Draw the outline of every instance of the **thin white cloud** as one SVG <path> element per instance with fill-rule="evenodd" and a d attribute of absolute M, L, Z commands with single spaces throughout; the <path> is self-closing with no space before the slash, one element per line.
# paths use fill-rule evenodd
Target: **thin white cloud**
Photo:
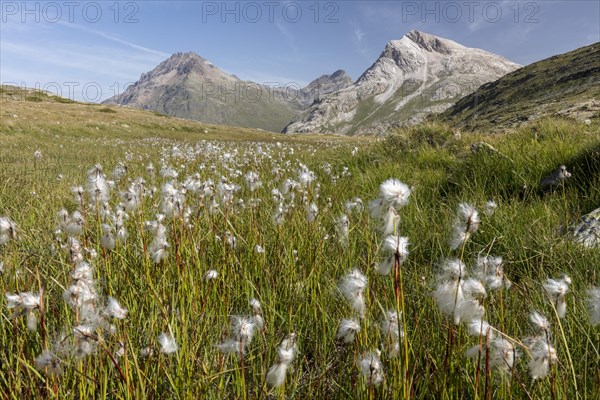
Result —
<path fill-rule="evenodd" d="M 3 40 L 2 45 L 3 58 L 12 55 L 22 60 L 29 60 L 34 65 L 52 65 L 63 68 L 67 71 L 79 70 L 88 72 L 90 77 L 98 77 L 102 75 L 110 76 L 116 79 L 129 79 L 147 70 L 149 66 L 155 66 L 157 62 L 163 60 L 157 56 L 150 57 L 132 53 L 126 50 L 103 46 L 95 46 L 91 49 L 85 46 L 68 45 L 54 46 L 35 45 Z"/>
<path fill-rule="evenodd" d="M 88 84 L 99 85 L 102 89 L 102 100 L 114 94 L 116 86 L 121 91 L 124 86 L 137 80 L 142 73 L 150 70 L 169 56 L 167 53 L 139 45 L 111 33 L 72 23 L 58 22 L 53 24 L 38 24 L 32 27 L 28 24 L 14 28 L 3 29 L 0 51 L 0 79 L 4 82 L 19 82 L 31 87 L 56 82 L 65 88 L 74 81 L 81 87 Z M 65 34 L 70 38 L 76 35 L 78 40 L 65 39 Z M 75 99 L 82 99 L 77 94 Z"/>
<path fill-rule="evenodd" d="M 358 27 L 354 29 L 354 33 L 355 41 L 358 43 L 362 43 L 363 37 L 364 39 L 365 33 Z"/>
<path fill-rule="evenodd" d="M 67 27 L 83 31 L 102 37 L 115 42 L 129 47 L 133 49 L 154 54 L 161 57 L 165 58 L 169 56 L 170 54 L 156 50 L 145 47 L 126 40 L 121 38 L 114 34 L 89 28 L 78 24 L 63 22 L 65 21 L 58 21 L 58 24 Z"/>
<path fill-rule="evenodd" d="M 359 54 L 366 59 L 370 58 L 369 52 L 365 42 L 366 33 L 359 26 L 355 25 L 353 29 L 353 37 L 352 35 L 354 46 L 358 54 Z"/>

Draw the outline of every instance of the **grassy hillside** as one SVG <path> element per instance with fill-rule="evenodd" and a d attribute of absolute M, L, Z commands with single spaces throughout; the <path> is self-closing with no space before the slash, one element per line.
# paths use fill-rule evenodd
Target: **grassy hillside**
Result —
<path fill-rule="evenodd" d="M 278 98 L 270 98 L 272 95 L 266 87 L 261 87 L 260 92 L 257 85 L 248 85 L 241 83 L 236 86 L 228 85 L 226 90 L 220 86 L 214 94 L 206 95 L 206 83 L 189 78 L 178 85 L 170 87 L 166 90 L 145 102 L 144 108 L 182 118 L 193 119 L 205 122 L 218 123 L 218 121 L 226 121 L 230 125 L 264 129 L 273 132 L 280 132 L 300 110 L 293 108 L 287 103 Z"/>
<path fill-rule="evenodd" d="M 451 108 L 440 115 L 440 119 L 468 129 L 504 129 L 518 126 L 525 122 L 538 119 L 545 116 L 566 116 L 580 120 L 600 117 L 600 42 L 565 54 L 555 56 L 527 66 L 507 75 L 496 81 L 482 86 L 472 94 L 463 98 Z"/>
<path fill-rule="evenodd" d="M 578 246 L 565 238 L 564 227 L 600 205 L 600 126 L 547 118 L 506 135 L 486 136 L 476 132 L 456 136 L 449 125 L 429 124 L 402 130 L 383 140 L 274 135 L 256 131 L 204 125 L 137 110 L 102 105 L 66 104 L 43 96 L 43 101 L 9 100 L 4 88 L 0 129 L 0 217 L 10 217 L 16 226 L 16 235 L 0 231 L 0 293 L 43 292 L 39 306 L 15 313 L 7 296 L 0 299 L 0 379 L 0 398 L 153 398 L 210 399 L 233 398 L 396 398 L 593 399 L 600 395 L 600 326 L 591 326 L 585 308 L 588 288 L 600 285 L 600 252 Z M 445 258 L 462 259 L 471 277 L 478 255 L 502 256 L 505 277 L 513 284 L 475 300 L 486 308 L 484 317 L 514 347 L 517 358 L 513 368 L 493 367 L 494 348 L 475 359 L 466 357 L 466 351 L 493 338 L 469 334 L 467 320 L 455 325 L 452 317 L 441 312 L 432 294 L 443 282 L 440 265 Z M 408 203 L 398 211 L 401 220 L 391 229 L 409 240 L 407 259 L 388 276 L 377 273 L 379 263 L 388 256 L 378 218 L 370 217 L 367 205 L 379 195 L 379 184 L 390 178 L 398 178 L 412 188 Z M 546 374 L 533 380 L 526 337 L 537 333 L 527 316 L 535 310 L 547 316 L 551 326 L 541 333 L 557 353 Z M 466 201 L 480 211 L 480 226 L 462 246 L 452 251 L 448 245 L 458 205 Z M 560 318 L 542 288 L 547 278 L 561 279 L 564 273 L 571 277 L 565 318 Z M 270 367 L 283 362 L 279 344 L 292 333 L 298 351 L 283 372 L 285 383 L 273 389 Z M 562 163 L 574 174 L 566 186 L 545 195 L 538 189 L 539 180 Z M 355 268 L 367 277 L 364 293 L 351 303 L 343 296 L 339 282 Z M 113 183 L 105 203 L 93 199 L 101 182 L 88 191 L 89 175 L 97 178 L 96 162 Z M 60 223 L 56 215 L 62 208 L 85 216 L 80 233 Z M 341 320 L 354 318 L 361 329 L 349 343 L 336 339 Z M 133 206 L 124 193 L 139 183 L 144 178 L 146 191 Z M 107 304 L 110 295 L 129 311 L 125 319 L 116 319 Z M 93 268 L 84 274 L 68 231 L 80 241 L 82 256 Z M 107 247 L 106 237 L 125 228 L 127 240 Z M 483 140 L 497 150 L 473 152 L 470 145 Z M 262 185 L 251 190 L 247 173 L 256 172 Z M 72 294 L 94 288 L 82 305 Z M 498 205 L 493 215 L 483 213 L 490 199 Z M 165 229 L 145 230 L 145 221 L 155 221 Z M 71 189 L 79 184 L 86 189 L 81 201 Z M 128 219 L 119 220 L 119 204 L 128 207 Z M 346 207 L 359 196 L 366 209 Z M 344 214 L 348 218 L 347 233 L 338 220 Z M 217 182 L 222 180 L 233 186 L 233 193 Z M 368 355 L 381 350 L 379 363 Z M 37 321 L 36 331 L 28 329 L 32 319 Z M 394 316 L 400 325 L 393 335 Z M 166 343 L 171 336 L 178 348 Z"/>

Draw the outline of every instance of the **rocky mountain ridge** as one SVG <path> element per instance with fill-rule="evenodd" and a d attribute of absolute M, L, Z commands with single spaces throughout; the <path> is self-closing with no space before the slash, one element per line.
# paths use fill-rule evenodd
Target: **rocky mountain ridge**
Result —
<path fill-rule="evenodd" d="M 453 41 L 413 30 L 398 40 L 390 41 L 374 64 L 363 73 L 355 83 L 324 98 L 296 117 L 285 129 L 285 133 L 383 134 L 393 127 L 418 123 L 430 114 L 442 112 L 464 96 L 474 91 L 480 86 L 517 69 L 519 65 L 497 55 L 478 49 L 468 48 Z"/>
<path fill-rule="evenodd" d="M 193 52 L 174 54 L 151 71 L 142 74 L 139 80 L 127 88 L 124 92 L 105 101 L 108 104 L 118 104 L 151 110 L 178 117 L 199 120 L 205 123 L 231 125 L 263 129 L 278 132 L 296 115 L 312 104 L 314 100 L 352 84 L 352 79 L 343 71 L 339 70 L 332 74 L 319 77 L 304 88 L 298 89 L 297 85 L 284 83 L 276 86 L 269 86 L 242 80 L 221 70 L 212 63 Z"/>

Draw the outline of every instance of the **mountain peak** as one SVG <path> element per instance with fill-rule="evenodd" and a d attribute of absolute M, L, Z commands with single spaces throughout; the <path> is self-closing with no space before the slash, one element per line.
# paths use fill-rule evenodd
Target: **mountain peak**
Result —
<path fill-rule="evenodd" d="M 206 60 L 196 53 L 192 51 L 188 52 L 177 52 L 167 59 L 168 60 L 193 60 L 206 61 Z"/>
<path fill-rule="evenodd" d="M 432 52 L 436 52 L 444 54 L 449 54 L 453 49 L 465 47 L 448 39 L 438 37 L 434 35 L 422 32 L 415 29 L 407 33 L 403 38 L 409 40 L 423 49 Z"/>
<path fill-rule="evenodd" d="M 164 68 L 170 70 L 176 69 L 179 73 L 185 74 L 190 72 L 194 70 L 201 70 L 204 68 L 213 66 L 213 64 L 208 61 L 194 52 L 179 52 L 174 54 L 159 65 L 157 68 Z"/>
<path fill-rule="evenodd" d="M 378 133 L 387 131 L 390 127 L 417 123 L 430 114 L 444 111 L 462 97 L 476 90 L 480 85 L 494 80 L 516 69 L 518 65 L 511 62 L 500 56 L 477 49 L 468 48 L 448 39 L 442 38 L 413 29 L 398 40 L 390 41 L 374 64 L 361 75 L 356 82 L 344 89 L 330 94 L 314 104 L 311 108 L 296 118 L 286 127 L 285 132 L 332 132 L 345 134 L 368 133 Z"/>

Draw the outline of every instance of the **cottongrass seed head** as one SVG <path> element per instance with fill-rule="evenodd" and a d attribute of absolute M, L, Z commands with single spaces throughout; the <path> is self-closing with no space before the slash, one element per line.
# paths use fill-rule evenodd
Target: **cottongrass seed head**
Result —
<path fill-rule="evenodd" d="M 350 304 L 351 308 L 357 312 L 358 312 L 362 319 L 365 313 L 366 309 L 364 295 L 364 291 L 368 282 L 367 277 L 356 268 L 342 278 L 339 285 L 339 288 L 342 294 Z"/>
<path fill-rule="evenodd" d="M 361 376 L 366 379 L 370 386 L 371 385 L 376 386 L 382 383 L 384 379 L 384 373 L 383 366 L 380 359 L 381 352 L 377 349 L 376 350 L 364 353 L 358 361 L 358 366 L 360 370 Z"/>
<path fill-rule="evenodd" d="M 558 361 L 557 353 L 555 349 L 548 341 L 545 335 L 539 335 L 537 336 L 531 336 L 524 339 L 523 340 L 524 345 L 528 348 L 530 357 L 528 368 L 530 376 L 535 380 L 545 378 L 548 373 L 550 366 L 556 364 Z"/>
<path fill-rule="evenodd" d="M 36 369 L 40 371 L 45 371 L 48 375 L 53 376 L 57 376 L 62 373 L 62 369 L 60 364 L 60 360 L 57 358 L 55 354 L 48 350 L 44 350 L 39 356 L 35 358 L 34 363 Z"/>
<path fill-rule="evenodd" d="M 158 339 L 160 347 L 160 351 L 161 353 L 169 355 L 174 353 L 178 351 L 178 346 L 174 338 L 169 334 L 164 332 L 159 335 Z"/>
<path fill-rule="evenodd" d="M 360 326 L 356 320 L 352 319 L 341 319 L 337 332 L 336 337 L 338 340 L 342 340 L 346 344 L 354 341 L 356 336 L 361 330 Z"/>
<path fill-rule="evenodd" d="M 127 316 L 128 310 L 124 308 L 119 304 L 117 300 L 110 296 L 107 296 L 107 304 L 105 310 L 105 312 L 107 315 L 117 319 L 125 319 Z"/>
<path fill-rule="evenodd" d="M 504 273 L 502 257 L 488 256 L 478 256 L 476 263 L 476 267 L 474 273 L 477 278 L 483 282 L 488 290 L 498 290 L 504 287 L 508 290 L 511 286 L 511 282 L 506 277 Z"/>
<path fill-rule="evenodd" d="M 593 326 L 597 326 L 600 325 L 600 287 L 593 287 L 587 291 L 586 307 L 590 321 Z"/>
<path fill-rule="evenodd" d="M 294 360 L 297 352 L 297 338 L 295 333 L 291 333 L 287 338 L 282 341 L 278 349 L 278 362 L 270 367 L 267 373 L 266 380 L 268 385 L 275 388 L 282 386 L 285 380 L 287 369 Z"/>
<path fill-rule="evenodd" d="M 451 250 L 455 250 L 463 245 L 470 237 L 474 233 L 478 230 L 480 224 L 480 220 L 478 212 L 473 206 L 467 203 L 460 203 L 457 209 L 455 220 L 452 226 L 452 230 L 449 242 Z"/>
<path fill-rule="evenodd" d="M 564 318 L 566 314 L 566 305 L 565 296 L 569 290 L 569 286 L 572 282 L 570 276 L 564 275 L 563 279 L 556 280 L 549 277 L 543 285 L 545 291 L 552 303 L 556 309 L 557 313 L 560 318 Z"/>
<path fill-rule="evenodd" d="M 380 197 L 386 205 L 391 206 L 398 209 L 408 204 L 411 190 L 406 184 L 397 179 L 391 179 L 384 181 L 380 186 Z"/>
<path fill-rule="evenodd" d="M 13 241 L 16 237 L 17 228 L 15 223 L 11 219 L 7 217 L 0 217 L 0 245 L 8 243 L 12 239 Z"/>

